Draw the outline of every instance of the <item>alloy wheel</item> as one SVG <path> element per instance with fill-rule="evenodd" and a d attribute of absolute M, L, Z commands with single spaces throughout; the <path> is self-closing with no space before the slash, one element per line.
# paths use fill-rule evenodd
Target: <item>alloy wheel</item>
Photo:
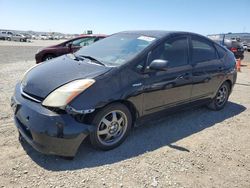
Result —
<path fill-rule="evenodd" d="M 115 144 L 120 141 L 123 137 L 127 129 L 128 125 L 128 120 L 126 116 L 123 112 L 119 110 L 114 110 L 116 111 L 112 111 L 105 115 L 101 120 L 97 128 L 97 137 L 99 141 L 100 142 L 104 145 L 109 146 Z"/>
<path fill-rule="evenodd" d="M 219 106 L 223 106 L 227 99 L 228 95 L 228 89 L 226 85 L 223 85 L 219 90 L 216 97 L 216 104 Z"/>

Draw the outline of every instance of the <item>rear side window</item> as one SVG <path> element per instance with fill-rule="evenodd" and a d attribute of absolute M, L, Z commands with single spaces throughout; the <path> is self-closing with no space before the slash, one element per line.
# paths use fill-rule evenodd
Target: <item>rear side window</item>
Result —
<path fill-rule="evenodd" d="M 215 45 L 216 48 L 220 59 L 223 58 L 226 53 L 226 50 L 224 49 L 220 46 L 216 44 Z"/>
<path fill-rule="evenodd" d="M 216 51 L 213 45 L 207 41 L 202 39 L 203 38 L 193 38 L 192 36 L 192 59 L 194 63 L 196 63 L 208 61 L 215 59 L 217 59 L 217 56 Z"/>

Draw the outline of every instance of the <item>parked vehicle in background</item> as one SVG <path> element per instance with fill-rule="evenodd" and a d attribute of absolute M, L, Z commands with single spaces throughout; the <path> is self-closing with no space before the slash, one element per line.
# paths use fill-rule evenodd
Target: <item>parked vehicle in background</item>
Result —
<path fill-rule="evenodd" d="M 244 49 L 242 43 L 237 41 L 225 39 L 224 42 L 224 44 L 223 45 L 229 49 L 229 50 L 233 52 L 236 59 L 242 59 L 240 60 L 244 59 Z"/>
<path fill-rule="evenodd" d="M 31 39 L 35 40 L 38 39 L 38 36 L 33 34 L 32 36 L 31 34 Z"/>
<path fill-rule="evenodd" d="M 32 39 L 32 35 L 31 35 L 27 33 L 22 34 L 28 39 L 30 39 L 28 40 Z"/>
<path fill-rule="evenodd" d="M 49 39 L 48 36 L 43 34 L 44 35 L 40 35 L 39 38 L 41 40 L 48 40 Z"/>
<path fill-rule="evenodd" d="M 213 110 L 220 110 L 224 108 L 231 93 L 237 77 L 236 64 L 234 56 L 230 51 L 205 37 L 197 34 L 184 32 L 150 31 L 128 31 L 115 34 L 91 45 L 85 47 L 73 54 L 65 55 L 41 64 L 30 69 L 24 76 L 21 82 L 17 83 L 11 103 L 14 113 L 15 124 L 20 134 L 20 140 L 24 139 L 37 150 L 43 153 L 71 157 L 75 155 L 83 140 L 89 137 L 92 145 L 97 148 L 104 150 L 110 150 L 120 145 L 127 137 L 136 121 L 141 118 L 164 110 L 175 110 L 196 105 L 206 105 Z"/>
<path fill-rule="evenodd" d="M 59 40 L 61 38 L 57 35 L 54 35 L 53 38 L 53 40 Z"/>
<path fill-rule="evenodd" d="M 242 59 L 240 60 L 244 59 L 244 51 L 243 44 L 240 42 L 236 40 L 228 39 L 222 38 L 224 39 L 211 39 L 214 41 L 223 46 L 224 46 L 231 51 L 234 55 L 236 59 Z"/>
<path fill-rule="evenodd" d="M 222 43 L 222 41 L 227 39 L 228 40 L 236 41 L 240 43 L 241 43 L 242 47 L 244 50 L 248 50 L 248 48 L 247 47 L 250 42 L 250 33 L 246 33 L 247 32 L 243 33 L 234 33 L 218 34 L 214 34 L 208 35 L 209 38 L 213 40 L 220 41 L 218 42 Z M 244 53 L 240 52 L 237 52 L 238 54 L 235 53 L 236 50 L 234 48 L 234 52 L 233 52 L 237 57 L 242 59 L 244 57 Z M 239 49 L 240 44 L 237 44 L 238 48 L 237 51 L 242 51 L 242 49 Z"/>
<path fill-rule="evenodd" d="M 51 46 L 38 50 L 38 51 L 35 56 L 36 62 L 37 63 L 38 63 L 54 58 L 64 54 L 76 52 L 78 50 L 82 47 L 85 46 L 87 46 L 97 41 L 106 37 L 106 35 L 82 35 L 82 36 L 72 39 L 56 45 Z"/>
<path fill-rule="evenodd" d="M 49 35 L 48 38 L 50 40 L 59 40 L 59 36 L 55 35 Z"/>
<path fill-rule="evenodd" d="M 9 40 L 13 34 L 12 32 L 8 31 L 0 31 L 0 39 L 3 40 Z"/>
<path fill-rule="evenodd" d="M 12 41 L 18 41 L 23 42 L 27 42 L 27 37 L 23 36 L 25 35 L 19 34 L 14 34 L 12 35 L 7 37 L 7 40 Z"/>
<path fill-rule="evenodd" d="M 247 51 L 250 52 L 250 43 L 248 43 L 247 46 Z"/>
<path fill-rule="evenodd" d="M 241 44 L 243 45 L 243 49 L 246 50 L 247 50 L 247 44 L 248 43 L 244 42 Z"/>
<path fill-rule="evenodd" d="M 6 40 L 7 36 L 8 36 L 6 31 L 0 31 L 0 40 Z"/>

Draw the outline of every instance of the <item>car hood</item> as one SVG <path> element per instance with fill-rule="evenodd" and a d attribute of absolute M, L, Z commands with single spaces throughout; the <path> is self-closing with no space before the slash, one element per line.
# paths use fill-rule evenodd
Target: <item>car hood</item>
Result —
<path fill-rule="evenodd" d="M 105 73 L 111 69 L 111 67 L 107 67 L 100 65 L 92 63 L 88 60 L 82 61 L 78 61 L 71 58 L 67 55 L 64 55 L 46 62 L 39 64 L 26 73 L 22 81 L 22 90 L 26 93 L 38 98 L 43 99 L 50 93 L 57 88 L 65 84 L 74 80 L 88 78 L 94 78 Z"/>

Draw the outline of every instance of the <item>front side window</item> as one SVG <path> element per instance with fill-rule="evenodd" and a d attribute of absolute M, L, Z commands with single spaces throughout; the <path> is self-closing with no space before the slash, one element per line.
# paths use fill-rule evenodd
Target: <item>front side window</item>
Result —
<path fill-rule="evenodd" d="M 177 38 L 169 39 L 165 42 L 161 44 L 156 48 L 152 51 L 152 54 L 150 58 L 149 63 L 154 60 L 156 59 L 160 59 L 167 60 L 168 62 L 169 67 L 176 67 L 186 65 L 188 64 L 188 41 L 186 37 L 179 37 L 181 38 Z"/>
<path fill-rule="evenodd" d="M 100 61 L 106 65 L 111 66 L 119 66 L 124 64 L 135 57 L 153 42 L 156 39 L 153 37 L 145 36 L 137 34 L 127 33 L 119 33 L 103 39 L 91 45 L 84 48 L 81 48 L 77 53 L 76 51 L 76 55 L 83 56 L 90 56 Z"/>
<path fill-rule="evenodd" d="M 207 41 L 200 38 L 192 38 L 192 59 L 194 63 L 198 63 L 212 60 L 217 59 L 216 51 L 212 44 Z"/>

